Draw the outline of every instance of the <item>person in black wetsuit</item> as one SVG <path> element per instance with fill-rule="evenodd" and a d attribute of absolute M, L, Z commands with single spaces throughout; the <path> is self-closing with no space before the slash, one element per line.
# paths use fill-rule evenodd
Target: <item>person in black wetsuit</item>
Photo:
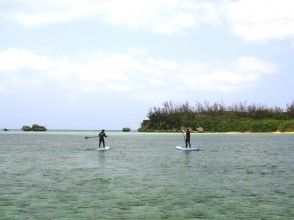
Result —
<path fill-rule="evenodd" d="M 191 147 L 190 140 L 190 132 L 189 128 L 187 128 L 184 130 L 183 131 L 185 134 L 185 144 L 186 146 L 185 147 L 187 148 L 189 144 L 189 147 Z"/>
<path fill-rule="evenodd" d="M 101 145 L 101 142 L 103 144 L 103 148 L 105 148 L 105 142 L 104 137 L 107 137 L 106 133 L 105 135 L 105 131 L 106 130 L 102 129 L 98 136 L 99 136 L 99 149 Z"/>

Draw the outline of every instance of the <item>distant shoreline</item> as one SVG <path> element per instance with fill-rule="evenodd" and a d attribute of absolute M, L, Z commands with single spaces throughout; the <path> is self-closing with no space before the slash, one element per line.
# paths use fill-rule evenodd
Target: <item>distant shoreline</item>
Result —
<path fill-rule="evenodd" d="M 233 132 L 191 132 L 191 134 L 294 134 L 294 131 L 287 131 L 283 132 L 279 131 L 269 132 L 237 132 L 231 131 Z M 138 133 L 176 133 L 174 134 L 178 133 L 182 133 L 183 132 L 167 131 L 159 131 L 153 130 L 155 131 L 142 131 Z"/>
<path fill-rule="evenodd" d="M 12 134 L 16 132 L 18 133 L 29 134 L 46 134 L 62 132 L 68 132 L 68 133 L 72 132 L 91 133 L 95 133 L 99 131 L 100 130 L 77 130 L 63 129 L 65 130 L 60 129 L 56 129 L 48 130 L 45 132 L 36 132 L 30 131 L 32 132 L 23 131 L 20 129 L 9 129 L 9 131 L 5 131 L 1 130 L 0 133 L 3 134 Z M 294 135 L 294 131 L 289 131 L 283 132 L 279 131 L 269 132 L 237 132 L 231 131 L 233 132 L 191 132 L 191 134 L 207 135 L 218 134 L 224 134 L 232 135 L 237 134 L 235 135 L 246 134 L 278 134 L 276 135 L 283 134 L 287 134 Z M 124 132 L 120 130 L 106 130 L 106 132 L 112 132 L 128 134 L 150 134 L 154 133 L 161 134 L 179 134 L 183 133 L 179 131 L 178 132 L 174 131 L 155 131 L 157 130 L 151 131 L 140 131 L 135 130 L 128 132 Z"/>
<path fill-rule="evenodd" d="M 154 107 L 149 110 L 146 117 L 142 122 L 139 130 L 143 132 L 156 131 L 171 131 L 178 132 L 185 128 L 199 132 L 218 132 L 222 133 L 243 132 L 261 133 L 268 132 L 294 132 L 294 102 L 286 105 L 286 108 L 282 108 L 275 106 L 269 107 L 264 105 L 256 104 L 247 105 L 246 103 L 239 103 L 227 106 L 221 102 L 212 104 L 206 103 L 197 103 L 194 107 L 187 102 L 183 104 L 174 103 L 170 101 L 166 101 L 161 107 Z"/>

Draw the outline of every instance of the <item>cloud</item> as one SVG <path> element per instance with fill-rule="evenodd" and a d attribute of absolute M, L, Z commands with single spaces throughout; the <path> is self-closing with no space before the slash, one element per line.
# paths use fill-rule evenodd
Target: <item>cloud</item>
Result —
<path fill-rule="evenodd" d="M 133 29 L 138 28 L 148 30 L 155 33 L 164 33 L 166 34 L 184 32 L 188 29 L 192 28 L 201 23 L 210 23 L 216 21 L 216 14 L 217 10 L 215 4 L 207 1 L 179 0 L 127 0 L 123 1 L 119 0 L 66 0 L 60 1 L 54 0 L 50 1 L 38 0 L 15 0 L 1 14 L 5 17 L 14 21 L 28 28 L 33 28 L 52 24 L 65 23 L 76 20 L 90 18 L 103 20 L 105 23 L 116 26 L 124 26 Z"/>
<path fill-rule="evenodd" d="M 109 25 L 125 27 L 129 29 L 138 29 L 158 34 L 164 34 L 185 33 L 202 25 L 217 25 L 228 28 L 237 36 L 247 41 L 256 43 L 288 39 L 293 40 L 294 36 L 294 1 L 290 0 L 221 0 L 217 1 L 195 0 L 119 0 L 65 0 L 61 1 L 55 0 L 15 0 L 8 3 L 0 3 L 2 10 L 0 10 L 0 16 L 6 18 L 10 19 L 28 28 L 34 28 L 48 25 L 71 22 L 76 20 L 87 19 L 102 21 Z"/>
<path fill-rule="evenodd" d="M 32 28 L 54 24 L 65 23 L 70 22 L 76 20 L 88 18 L 102 12 L 102 8 L 99 7 L 99 0 L 98 2 L 91 0 L 65 0 L 61 1 L 55 0 L 19 0 L 15 0 L 7 4 L 8 4 L 5 9 L 0 11 L 2 16 L 14 21 L 22 25 L 27 28 Z M 1 3 L 5 6 L 6 4 Z"/>
<path fill-rule="evenodd" d="M 183 33 L 192 28 L 204 23 L 213 23 L 217 22 L 217 5 L 209 1 L 178 0 L 155 0 L 141 1 L 131 0 L 123 1 L 111 0 L 107 2 L 105 9 L 106 13 L 105 14 L 104 21 L 112 25 L 116 25 L 125 26 L 129 28 L 140 28 L 148 30 L 154 33 L 164 34 Z"/>
<path fill-rule="evenodd" d="M 35 53 L 25 49 L 15 48 L 11 48 L 6 50 L 0 51 L 0 89 L 16 91 L 19 89 L 53 87 L 60 90 L 65 94 L 73 94 L 70 99 L 74 100 L 80 94 L 107 94 L 114 95 L 118 93 L 138 98 L 142 97 L 159 98 L 158 94 L 165 97 L 169 98 L 199 91 L 227 91 L 244 89 L 249 88 L 257 84 L 269 74 L 275 74 L 278 70 L 275 65 L 267 61 L 253 57 L 241 57 L 235 60 L 209 63 L 200 63 L 189 60 L 177 60 L 157 59 L 147 54 L 147 52 L 134 55 L 134 49 L 124 53 L 108 53 L 101 51 L 94 51 L 90 53 L 77 56 L 59 56 L 59 57 Z"/>
<path fill-rule="evenodd" d="M 229 1 L 224 4 L 224 13 L 228 24 L 233 33 L 242 38 L 248 41 L 253 42 L 266 42 L 272 40 L 294 39 L 294 1 L 290 0 L 241 0 L 237 1 Z"/>

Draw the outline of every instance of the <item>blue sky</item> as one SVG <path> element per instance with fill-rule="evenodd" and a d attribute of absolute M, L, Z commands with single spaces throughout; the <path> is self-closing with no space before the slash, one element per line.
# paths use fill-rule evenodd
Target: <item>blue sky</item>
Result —
<path fill-rule="evenodd" d="M 165 101 L 184 102 L 188 100 L 192 106 L 197 101 L 222 101 L 227 104 L 242 102 L 283 106 L 293 101 L 294 37 L 294 0 L 221 0 L 217 1 L 181 0 L 46 0 L 16 0 L 8 1 L 0 0 L 0 102 L 1 106 L 0 127 L 19 128 L 25 124 L 40 123 L 52 129 L 120 129 L 125 126 L 137 129 L 151 107 L 160 105 Z"/>

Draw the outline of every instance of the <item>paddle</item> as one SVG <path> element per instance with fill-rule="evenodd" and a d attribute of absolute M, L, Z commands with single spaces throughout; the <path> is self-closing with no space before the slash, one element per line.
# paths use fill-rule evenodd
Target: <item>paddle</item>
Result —
<path fill-rule="evenodd" d="M 85 139 L 94 138 L 99 137 L 97 136 L 86 136 Z"/>
<path fill-rule="evenodd" d="M 185 140 L 185 131 L 183 126 L 181 126 L 181 128 L 183 133 L 184 143 L 184 147 L 186 143 Z"/>

